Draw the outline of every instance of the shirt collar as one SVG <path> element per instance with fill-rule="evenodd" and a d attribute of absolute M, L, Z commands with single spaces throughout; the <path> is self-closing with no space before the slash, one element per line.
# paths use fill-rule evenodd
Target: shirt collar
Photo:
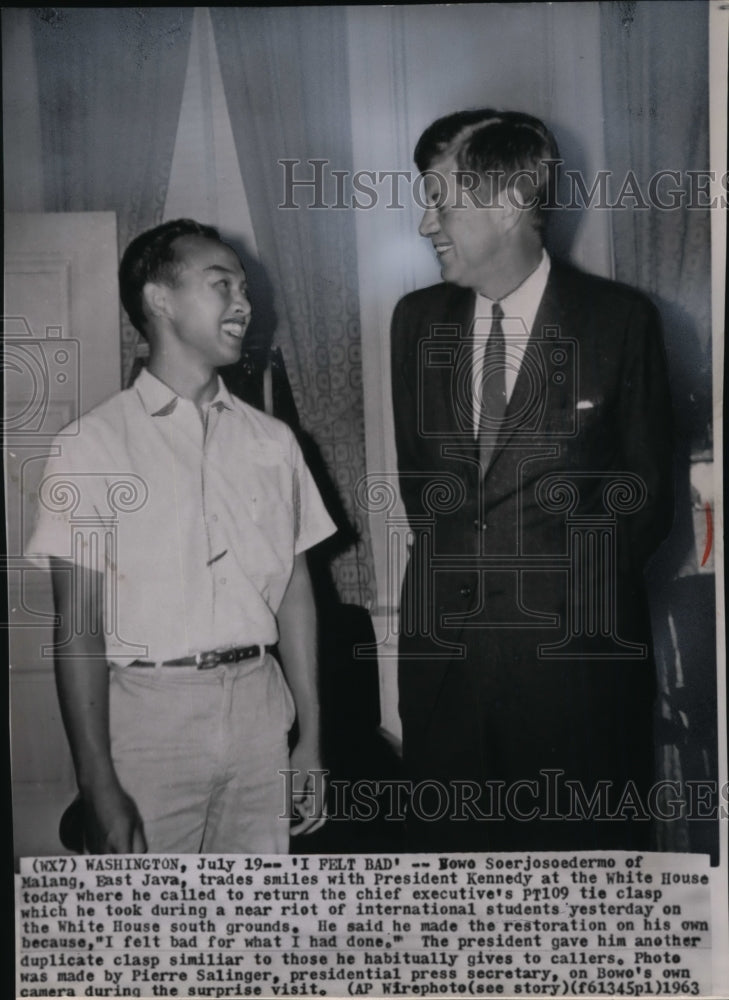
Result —
<path fill-rule="evenodd" d="M 543 250 L 540 262 L 534 271 L 512 292 L 499 301 L 506 317 L 532 317 L 532 323 L 547 284 L 551 264 L 549 255 Z M 478 293 L 477 315 L 491 315 L 493 301 Z M 527 327 L 532 327 L 530 322 Z"/>
<path fill-rule="evenodd" d="M 134 383 L 134 387 L 137 391 L 147 413 L 155 418 L 170 415 L 176 408 L 180 397 L 169 387 L 144 367 Z M 232 398 L 220 375 L 218 375 L 216 395 L 205 408 L 215 408 L 219 411 L 223 409 L 234 409 Z"/>

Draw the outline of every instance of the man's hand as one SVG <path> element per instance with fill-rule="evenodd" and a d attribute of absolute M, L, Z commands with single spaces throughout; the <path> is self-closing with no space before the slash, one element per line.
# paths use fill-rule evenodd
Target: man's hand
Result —
<path fill-rule="evenodd" d="M 116 784 L 95 794 L 83 795 L 84 813 L 84 829 L 87 850 L 93 854 L 115 854 L 146 853 L 147 847 L 142 821 L 134 801 Z"/>
<path fill-rule="evenodd" d="M 299 822 L 290 827 L 290 836 L 310 834 L 321 828 L 326 820 L 326 773 L 322 767 L 319 753 L 300 742 L 291 753 L 291 767 L 293 771 L 291 813 L 299 818 Z"/>

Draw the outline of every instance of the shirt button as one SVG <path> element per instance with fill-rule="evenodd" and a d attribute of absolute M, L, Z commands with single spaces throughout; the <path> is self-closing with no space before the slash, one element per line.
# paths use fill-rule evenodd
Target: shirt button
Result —
<path fill-rule="evenodd" d="M 221 585 L 225 585 L 227 582 L 227 578 L 223 577 L 219 581 Z"/>
<path fill-rule="evenodd" d="M 473 523 L 476 530 L 484 531 L 488 529 L 488 525 L 484 520 L 483 522 L 477 519 Z"/>
<path fill-rule="evenodd" d="M 211 519 L 213 523 L 217 523 L 218 521 L 218 516 L 217 514 L 213 514 L 211 518 Z"/>
<path fill-rule="evenodd" d="M 465 585 L 460 588 L 460 595 L 465 598 L 471 597 L 472 590 L 470 586 Z"/>

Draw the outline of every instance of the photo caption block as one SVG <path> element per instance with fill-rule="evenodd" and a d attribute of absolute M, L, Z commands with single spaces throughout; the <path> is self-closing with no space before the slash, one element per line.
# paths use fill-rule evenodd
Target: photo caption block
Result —
<path fill-rule="evenodd" d="M 23 859 L 16 884 L 17 996 L 155 997 L 420 996 L 706 995 L 711 993 L 711 870 L 706 856 L 600 852 L 567 854 L 264 856 L 89 856 Z"/>

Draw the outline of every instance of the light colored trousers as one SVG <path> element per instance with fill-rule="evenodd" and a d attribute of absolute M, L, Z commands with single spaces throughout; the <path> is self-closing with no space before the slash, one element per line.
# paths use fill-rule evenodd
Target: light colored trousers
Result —
<path fill-rule="evenodd" d="M 280 772 L 289 766 L 287 734 L 295 717 L 294 701 L 276 658 L 267 653 L 261 658 L 199 671 L 196 667 L 133 667 L 110 665 L 110 725 L 112 757 L 122 787 L 133 798 L 142 817 L 149 853 L 287 853 L 289 837 L 289 806 L 285 799 L 286 782 Z"/>

